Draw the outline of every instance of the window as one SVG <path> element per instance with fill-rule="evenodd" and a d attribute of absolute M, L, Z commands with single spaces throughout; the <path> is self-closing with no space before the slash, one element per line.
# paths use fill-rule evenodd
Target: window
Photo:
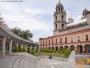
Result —
<path fill-rule="evenodd" d="M 57 28 L 57 23 L 56 25 L 56 30 Z"/>
<path fill-rule="evenodd" d="M 57 38 L 56 40 L 56 45 L 57 43 Z"/>
<path fill-rule="evenodd" d="M 60 38 L 60 43 L 62 43 L 62 38 Z"/>
<path fill-rule="evenodd" d="M 47 40 L 46 43 L 47 45 Z"/>
<path fill-rule="evenodd" d="M 49 46 L 50 44 L 50 39 L 49 41 Z"/>
<path fill-rule="evenodd" d="M 53 43 L 53 38 L 52 40 L 52 45 Z"/>
<path fill-rule="evenodd" d="M 57 16 L 55 16 L 56 21 L 57 20 Z"/>
<path fill-rule="evenodd" d="M 86 35 L 86 41 L 88 41 L 88 35 Z"/>
<path fill-rule="evenodd" d="M 73 37 L 71 37 L 71 42 L 73 42 Z"/>
<path fill-rule="evenodd" d="M 61 15 L 61 19 L 63 20 L 64 16 L 65 15 Z"/>
<path fill-rule="evenodd" d="M 62 29 L 64 26 L 64 24 L 62 24 Z"/>
<path fill-rule="evenodd" d="M 44 42 L 43 40 L 43 44 L 44 46 Z"/>
<path fill-rule="evenodd" d="M 61 8 L 61 13 L 63 10 L 63 8 Z"/>
<path fill-rule="evenodd" d="M 59 11 L 60 13 L 60 8 L 58 9 Z"/>
<path fill-rule="evenodd" d="M 80 42 L 80 36 L 78 36 L 78 42 Z"/>
<path fill-rule="evenodd" d="M 65 43 L 67 43 L 67 37 L 65 37 Z"/>

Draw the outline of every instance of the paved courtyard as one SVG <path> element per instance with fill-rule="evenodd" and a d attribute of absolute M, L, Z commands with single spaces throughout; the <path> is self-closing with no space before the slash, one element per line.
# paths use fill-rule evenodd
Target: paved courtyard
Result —
<path fill-rule="evenodd" d="M 7 54 L 5 58 L 2 58 L 0 55 L 0 68 L 60 68 L 62 66 L 64 66 L 62 68 L 67 68 L 66 65 L 63 65 L 63 63 L 59 62 L 62 60 L 60 59 L 55 59 L 57 58 L 50 59 L 49 60 L 47 56 L 36 57 L 26 53 L 14 53 L 12 56 L 8 55 Z M 90 68 L 90 66 L 83 66 L 85 67 L 80 67 L 83 68 Z M 66 61 L 65 59 L 64 61 Z M 78 68 L 80 68 L 79 66 Z"/>

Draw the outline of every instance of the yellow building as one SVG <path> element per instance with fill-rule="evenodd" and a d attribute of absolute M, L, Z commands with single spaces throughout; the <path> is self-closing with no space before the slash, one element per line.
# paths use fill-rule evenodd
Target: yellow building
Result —
<path fill-rule="evenodd" d="M 58 50 L 64 48 L 70 48 L 71 50 L 75 50 L 77 52 L 90 52 L 90 11 L 89 11 L 85 8 L 83 11 L 82 16 L 80 22 L 77 23 L 79 24 L 73 24 L 75 23 L 73 19 L 71 18 L 69 18 L 67 22 L 66 17 L 67 14 L 62 3 L 59 1 L 56 6 L 56 8 L 54 14 L 54 27 L 53 36 L 52 36 L 45 38 L 41 38 L 39 39 L 40 47 L 41 48 L 49 48 Z"/>

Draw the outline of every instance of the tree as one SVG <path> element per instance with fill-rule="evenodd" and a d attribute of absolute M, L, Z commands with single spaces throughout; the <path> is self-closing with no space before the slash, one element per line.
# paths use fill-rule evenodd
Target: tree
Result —
<path fill-rule="evenodd" d="M 32 39 L 33 35 L 29 30 L 27 30 L 25 31 L 18 28 L 14 28 L 10 30 L 20 37 L 24 38 L 22 39 L 30 40 L 31 37 Z"/>

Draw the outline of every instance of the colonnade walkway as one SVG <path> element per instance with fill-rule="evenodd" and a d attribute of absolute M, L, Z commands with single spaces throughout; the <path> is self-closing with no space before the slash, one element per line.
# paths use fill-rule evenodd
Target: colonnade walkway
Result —
<path fill-rule="evenodd" d="M 70 66 L 68 67 L 66 64 L 62 63 L 64 62 L 59 59 L 54 58 L 50 59 L 49 60 L 47 56 L 44 56 L 36 57 L 30 54 L 26 53 L 13 53 L 11 57 L 11 55 L 6 55 L 6 57 L 4 58 L 0 56 L 0 68 L 61 68 L 59 67 L 65 68 L 71 68 Z M 84 68 L 90 68 L 90 66 L 84 66 L 86 67 L 81 67 Z M 80 68 L 79 66 L 78 68 Z M 65 61 L 66 61 L 66 60 L 65 59 Z"/>

